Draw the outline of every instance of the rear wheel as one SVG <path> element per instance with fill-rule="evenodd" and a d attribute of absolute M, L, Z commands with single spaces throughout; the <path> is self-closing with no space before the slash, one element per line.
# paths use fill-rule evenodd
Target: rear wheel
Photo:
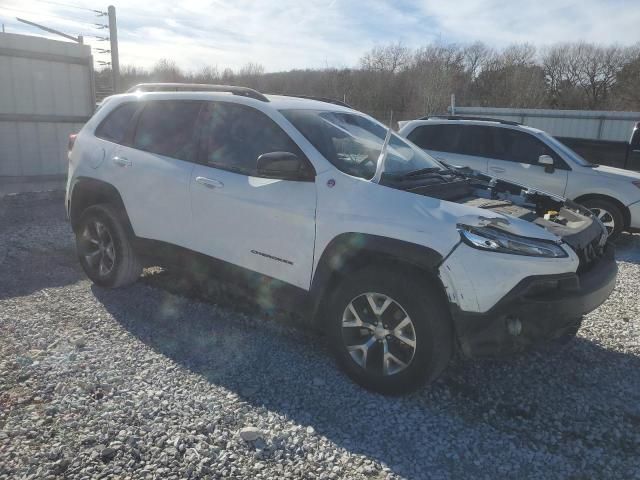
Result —
<path fill-rule="evenodd" d="M 413 390 L 428 381 L 434 380 L 445 368 L 452 354 L 453 336 L 448 310 L 434 283 L 425 281 L 418 275 L 385 269 L 368 267 L 349 276 L 337 286 L 328 310 L 330 335 L 338 362 L 352 379 L 366 388 L 383 393 L 396 394 Z"/>
<path fill-rule="evenodd" d="M 142 270 L 141 264 L 132 246 L 130 238 L 124 227 L 121 213 L 115 208 L 107 203 L 89 207 L 82 213 L 76 232 L 76 244 L 79 260 L 87 276 L 95 283 L 101 286 L 113 288 L 127 285 L 136 281 Z"/>
<path fill-rule="evenodd" d="M 612 202 L 605 199 L 594 198 L 584 201 L 583 205 L 593 212 L 606 228 L 610 238 L 613 239 L 617 237 L 622 231 L 624 224 L 624 217 L 618 206 Z"/>

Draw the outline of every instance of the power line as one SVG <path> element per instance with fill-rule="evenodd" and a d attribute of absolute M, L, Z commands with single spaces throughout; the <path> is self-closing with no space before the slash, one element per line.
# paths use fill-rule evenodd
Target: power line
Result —
<path fill-rule="evenodd" d="M 90 12 L 103 14 L 104 12 L 101 11 L 75 5 L 58 2 L 47 0 L 34 0 L 41 3 L 42 3 L 54 5 L 61 6 L 69 8 L 73 8 Z"/>
<path fill-rule="evenodd" d="M 76 26 L 68 24 L 69 22 L 77 24 L 81 27 L 95 28 L 92 22 L 71 17 L 64 17 L 53 15 L 43 14 L 38 12 L 8 7 L 0 6 L 0 15 L 3 10 L 10 10 L 14 13 L 27 15 L 31 17 L 35 17 L 58 21 L 61 22 L 65 22 L 66 28 L 72 29 L 85 37 L 94 37 L 100 39 L 104 38 L 94 33 L 88 33 L 84 31 L 77 31 L 80 30 Z M 12 14 L 6 13 L 8 15 Z"/>
<path fill-rule="evenodd" d="M 69 20 L 75 21 L 79 23 L 90 23 L 89 21 L 66 17 L 67 18 L 55 15 L 46 14 L 31 10 L 20 9 L 12 7 L 0 6 L 0 10 L 7 10 L 18 13 L 25 14 L 47 18 L 59 20 Z"/>

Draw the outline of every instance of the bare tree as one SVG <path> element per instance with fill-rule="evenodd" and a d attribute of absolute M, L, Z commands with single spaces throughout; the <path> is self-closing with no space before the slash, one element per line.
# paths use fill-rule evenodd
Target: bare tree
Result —
<path fill-rule="evenodd" d="M 401 42 L 384 46 L 377 46 L 363 56 L 360 61 L 361 67 L 365 70 L 382 72 L 395 73 L 404 68 L 409 64 L 411 57 L 411 50 L 403 46 Z"/>
<path fill-rule="evenodd" d="M 507 47 L 501 54 L 502 60 L 504 64 L 509 66 L 528 67 L 536 64 L 536 47 L 527 43 L 521 44 L 514 44 Z"/>
<path fill-rule="evenodd" d="M 612 90 L 612 95 L 614 98 L 612 102 L 612 107 L 624 110 L 633 110 L 640 111 L 640 88 L 639 84 L 640 74 L 640 43 L 635 46 L 630 48 L 628 52 L 629 60 L 620 70 L 617 75 L 616 83 Z"/>
<path fill-rule="evenodd" d="M 345 100 L 354 107 L 387 122 L 392 109 L 396 119 L 411 118 L 426 114 L 446 112 L 451 92 L 456 94 L 459 105 L 472 105 L 504 107 L 593 109 L 597 108 L 640 109 L 640 43 L 634 47 L 601 46 L 584 43 L 557 44 L 538 52 L 535 46 L 528 44 L 515 44 L 502 49 L 493 49 L 479 42 L 468 45 L 432 43 L 413 50 L 397 42 L 372 48 L 359 60 L 360 68 L 305 70 L 267 73 L 261 64 L 249 63 L 236 70 L 209 65 L 195 72 L 182 71 L 173 60 L 163 59 L 150 70 L 129 66 L 120 68 L 124 87 L 150 81 L 180 81 L 245 85 L 266 92 L 314 95 Z M 109 70 L 102 70 L 95 73 L 102 95 L 108 95 Z"/>
<path fill-rule="evenodd" d="M 194 80 L 198 83 L 207 83 L 214 84 L 220 81 L 221 76 L 217 66 L 205 66 L 197 72 L 194 76 Z"/>
<path fill-rule="evenodd" d="M 482 42 L 474 42 L 474 43 L 463 48 L 462 53 L 466 70 L 470 75 L 472 79 L 476 78 L 480 72 L 483 66 L 493 54 L 493 51 Z"/>
<path fill-rule="evenodd" d="M 185 78 L 182 72 L 175 62 L 175 61 L 167 59 L 160 59 L 154 66 L 151 72 L 151 77 L 153 81 L 162 82 L 180 82 Z"/>

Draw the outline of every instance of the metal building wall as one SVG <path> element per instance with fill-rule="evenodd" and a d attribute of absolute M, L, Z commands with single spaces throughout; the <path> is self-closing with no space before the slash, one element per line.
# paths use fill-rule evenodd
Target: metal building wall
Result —
<path fill-rule="evenodd" d="M 515 121 L 546 131 L 556 137 L 621 142 L 627 142 L 636 122 L 640 121 L 640 112 L 599 111 L 532 109 L 491 108 L 487 107 L 455 107 L 455 113 L 461 115 L 485 116 L 507 120 Z"/>
<path fill-rule="evenodd" d="M 78 131 L 94 111 L 95 97 L 93 83 L 93 63 L 89 46 L 16 34 L 0 33 L 0 180 L 28 180 L 43 176 L 64 177 L 67 169 L 66 153 L 69 134 Z"/>

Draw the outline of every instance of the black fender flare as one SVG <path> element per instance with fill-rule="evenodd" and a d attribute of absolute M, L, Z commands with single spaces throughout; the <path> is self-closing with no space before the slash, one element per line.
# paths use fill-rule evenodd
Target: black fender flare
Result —
<path fill-rule="evenodd" d="M 350 232 L 341 234 L 332 239 L 324 250 L 313 275 L 310 291 L 311 303 L 311 317 L 316 324 L 322 301 L 331 290 L 337 279 L 341 276 L 376 261 L 411 267 L 426 272 L 441 285 L 444 293 L 444 289 L 438 276 L 438 269 L 444 258 L 440 253 L 426 246 L 392 238 L 371 234 Z"/>
<path fill-rule="evenodd" d="M 109 203 L 114 205 L 122 212 L 125 223 L 125 227 L 129 233 L 134 234 L 132 226 L 129 220 L 125 205 L 119 192 L 116 187 L 107 182 L 93 178 L 80 176 L 75 179 L 69 188 L 67 211 L 70 222 L 74 231 L 84 210 L 90 206 L 102 203 Z"/>

